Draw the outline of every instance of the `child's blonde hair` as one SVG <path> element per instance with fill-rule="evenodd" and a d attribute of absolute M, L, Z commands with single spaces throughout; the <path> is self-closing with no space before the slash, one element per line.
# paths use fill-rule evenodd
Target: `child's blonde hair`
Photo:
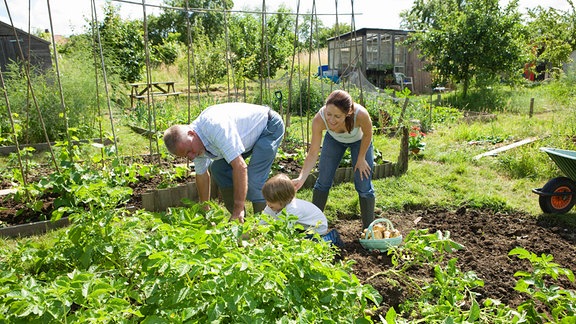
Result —
<path fill-rule="evenodd" d="M 285 174 L 278 174 L 267 180 L 262 189 L 263 195 L 266 201 L 276 203 L 280 203 L 284 207 L 293 200 L 296 194 L 296 191 L 292 182 L 290 178 Z"/>

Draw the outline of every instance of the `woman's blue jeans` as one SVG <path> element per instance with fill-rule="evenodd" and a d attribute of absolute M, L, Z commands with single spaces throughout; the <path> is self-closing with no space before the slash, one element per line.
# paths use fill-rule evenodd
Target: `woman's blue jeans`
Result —
<path fill-rule="evenodd" d="M 314 186 L 314 189 L 319 191 L 328 192 L 332 186 L 336 170 L 337 170 L 347 148 L 351 148 L 352 168 L 356 165 L 358 158 L 361 142 L 361 140 L 353 143 L 342 143 L 336 140 L 326 131 L 320 155 L 318 168 L 319 172 L 318 177 Z M 372 182 L 373 167 L 374 163 L 373 146 L 371 143 L 366 153 L 365 160 L 371 168 L 370 176 L 368 178 L 360 179 L 360 171 L 354 172 L 354 182 L 355 188 L 360 198 L 375 198 Z"/>
<path fill-rule="evenodd" d="M 270 109 L 267 125 L 251 150 L 242 154 L 243 159 L 250 157 L 247 168 L 248 174 L 248 183 L 247 200 L 254 202 L 265 202 L 262 192 L 262 188 L 269 176 L 271 168 L 284 135 L 285 128 L 282 119 L 279 114 Z M 223 158 L 212 162 L 210 169 L 210 173 L 220 188 L 233 188 L 232 167 Z"/>

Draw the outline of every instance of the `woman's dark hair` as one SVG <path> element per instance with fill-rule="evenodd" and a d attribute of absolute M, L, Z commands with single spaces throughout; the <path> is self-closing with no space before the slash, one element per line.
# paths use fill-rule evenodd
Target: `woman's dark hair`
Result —
<path fill-rule="evenodd" d="M 331 104 L 337 107 L 346 115 L 345 120 L 345 127 L 349 134 L 352 130 L 354 125 L 354 117 L 353 119 L 354 111 L 354 103 L 352 98 L 348 92 L 341 90 L 335 90 L 327 97 L 325 105 Z"/>

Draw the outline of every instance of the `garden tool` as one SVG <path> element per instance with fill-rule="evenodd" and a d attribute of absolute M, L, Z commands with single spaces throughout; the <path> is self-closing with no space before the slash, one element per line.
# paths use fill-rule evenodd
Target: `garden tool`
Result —
<path fill-rule="evenodd" d="M 320 210 L 324 211 L 328 196 L 329 192 L 325 191 L 322 191 L 315 189 L 313 191 L 312 203 L 317 206 Z"/>
<path fill-rule="evenodd" d="M 364 229 L 368 228 L 368 227 L 374 220 L 375 197 L 368 198 L 359 197 L 361 215 L 363 228 Z"/>
<path fill-rule="evenodd" d="M 282 101 L 283 95 L 281 90 L 277 90 L 275 93 L 276 98 L 278 99 L 279 105 L 279 114 L 281 115 L 285 122 L 285 129 L 289 129 L 288 128 L 290 125 L 290 120 L 289 111 L 286 111 L 286 115 L 284 117 L 284 110 L 282 106 Z"/>

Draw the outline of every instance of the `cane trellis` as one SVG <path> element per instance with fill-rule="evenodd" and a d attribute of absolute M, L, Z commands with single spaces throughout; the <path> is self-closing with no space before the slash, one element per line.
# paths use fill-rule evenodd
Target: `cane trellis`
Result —
<path fill-rule="evenodd" d="M 125 5 L 139 5 L 142 9 L 142 17 L 146 66 L 146 83 L 151 84 L 152 80 L 148 33 L 147 8 L 154 7 L 166 10 L 175 10 L 187 13 L 203 13 L 216 11 L 223 14 L 226 56 L 227 99 L 239 100 L 234 66 L 232 66 L 229 27 L 229 15 L 236 13 L 260 14 L 262 33 L 261 43 L 262 57 L 260 64 L 260 101 L 265 104 L 264 99 L 272 100 L 270 60 L 267 39 L 267 17 L 276 12 L 267 12 L 266 1 L 262 0 L 261 12 L 235 10 L 199 8 L 191 8 L 187 0 L 183 8 L 147 4 L 145 0 L 140 3 L 122 0 L 113 0 L 113 2 Z M 102 45 L 97 12 L 96 0 L 91 0 L 90 28 L 93 47 L 94 80 L 95 84 L 98 120 L 98 132 L 101 142 L 105 142 L 102 122 L 104 114 L 101 108 L 102 101 L 99 84 L 102 81 L 103 96 L 107 109 L 107 118 L 110 124 L 115 155 L 119 154 L 112 97 Z M 191 81 L 194 77 L 196 93 L 196 105 L 201 106 L 200 89 L 196 73 L 198 68 L 194 58 L 194 42 L 191 31 L 190 18 L 186 20 L 187 39 L 186 58 L 187 68 L 187 122 L 191 121 L 193 94 Z M 301 0 L 297 4 L 295 13 L 288 13 L 295 16 L 294 47 L 287 83 L 288 91 L 288 104 L 285 111 L 279 111 L 285 120 L 287 129 L 290 125 L 290 105 L 293 99 L 293 87 L 295 77 L 300 85 L 303 80 L 301 69 L 297 69 L 297 76 L 294 76 L 295 65 L 301 66 L 300 57 L 296 51 L 298 41 L 297 36 L 300 18 L 304 15 L 301 11 Z M 51 34 L 55 73 L 55 80 L 58 84 L 61 113 L 64 117 L 67 144 L 71 145 L 71 141 L 67 116 L 68 110 L 63 89 L 53 25 L 53 19 L 50 6 L 50 0 L 46 0 Z M 58 164 L 43 119 L 40 106 L 36 99 L 35 88 L 31 81 L 30 68 L 24 68 L 28 86 L 27 90 L 37 112 L 55 170 L 59 173 Z M 308 53 L 308 71 L 307 75 L 308 91 L 310 91 L 312 57 L 314 48 L 313 36 L 318 37 L 318 20 L 319 15 L 315 0 L 312 0 L 310 14 L 310 29 Z M 16 132 L 3 75 L 0 72 L 0 85 L 4 91 L 4 95 L 19 160 L 19 167 L 24 179 L 26 174 L 22 154 Z M 147 91 L 146 109 L 148 116 L 148 131 L 157 134 L 159 130 L 156 122 L 156 100 L 153 94 Z M 160 152 L 158 140 L 151 136 L 149 140 L 150 155 Z M 335 0 L 336 37 L 339 33 L 338 27 L 339 21 L 338 0 Z M 304 143 L 308 143 L 308 129 L 302 122 L 301 133 Z M 8 2 L 3 0 L 12 26 L 14 26 L 10 14 Z M 299 101 L 300 116 L 303 116 L 302 94 Z M 26 61 L 20 46 L 19 53 L 22 62 Z M 351 24 L 354 28 L 354 11 L 352 10 L 351 19 Z M 322 66 L 320 49 L 318 47 L 318 60 Z M 309 113 L 306 117 L 306 126 L 309 126 Z M 320 92 L 325 96 L 324 83 Z M 27 31 L 30 35 L 30 18 Z M 19 37 L 14 27 L 14 37 Z M 104 161 L 104 148 L 101 152 Z M 351 0 L 352 8 L 355 3 Z"/>

